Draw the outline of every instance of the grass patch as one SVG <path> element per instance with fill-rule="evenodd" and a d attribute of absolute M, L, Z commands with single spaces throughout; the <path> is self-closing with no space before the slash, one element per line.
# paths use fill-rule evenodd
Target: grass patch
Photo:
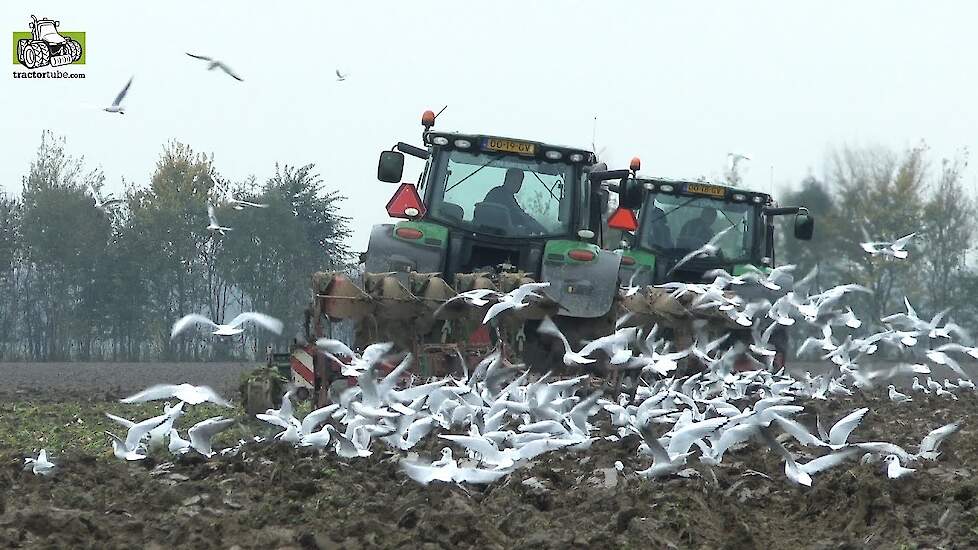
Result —
<path fill-rule="evenodd" d="M 0 448 L 26 453 L 35 452 L 42 447 L 52 453 L 77 452 L 98 455 L 111 453 L 111 443 L 104 431 L 108 431 L 125 438 L 126 428 L 105 416 L 107 412 L 134 421 L 138 421 L 161 414 L 163 410 L 162 402 L 125 404 L 113 401 L 103 402 L 81 402 L 39 403 L 26 400 L 0 402 Z M 239 439 L 252 436 L 262 431 L 253 419 L 246 418 L 241 407 L 228 408 L 210 404 L 203 404 L 194 406 L 185 405 L 183 415 L 174 425 L 184 438 L 188 437 L 186 431 L 197 422 L 213 416 L 236 418 L 241 421 L 214 439 L 219 446 L 234 443 Z"/>

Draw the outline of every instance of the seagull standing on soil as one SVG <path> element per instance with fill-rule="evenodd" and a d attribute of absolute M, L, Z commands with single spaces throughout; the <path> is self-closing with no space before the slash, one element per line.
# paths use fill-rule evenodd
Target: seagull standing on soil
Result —
<path fill-rule="evenodd" d="M 190 450 L 191 442 L 182 438 L 175 428 L 170 428 L 168 448 L 169 452 L 175 455 L 185 454 Z"/>
<path fill-rule="evenodd" d="M 34 474 L 44 476 L 51 475 L 56 465 L 48 460 L 46 450 L 41 448 L 37 458 L 25 458 L 24 461 L 25 464 L 24 469 L 31 469 Z"/>
<path fill-rule="evenodd" d="M 196 424 L 188 430 L 188 435 L 190 439 L 190 446 L 204 456 L 208 458 L 214 455 L 211 440 L 213 436 L 229 427 L 233 424 L 234 420 L 219 416 L 206 419 Z"/>
<path fill-rule="evenodd" d="M 194 54 L 188 52 L 184 52 L 189 56 L 193 58 L 209 62 L 207 69 L 212 70 L 218 68 L 233 78 L 239 81 L 243 81 L 243 79 L 232 71 L 226 63 L 206 56 Z"/>
<path fill-rule="evenodd" d="M 912 398 L 907 395 L 897 391 L 894 385 L 890 384 L 888 387 L 888 394 L 891 401 L 898 403 L 903 403 L 912 401 Z"/>
<path fill-rule="evenodd" d="M 124 114 L 124 110 L 122 103 L 131 85 L 133 79 L 132 76 L 124 87 L 115 98 L 110 106 L 104 108 L 103 110 L 110 113 Z"/>
<path fill-rule="evenodd" d="M 890 454 L 884 459 L 887 465 L 886 470 L 888 479 L 897 479 L 908 475 L 916 471 L 916 469 L 903 467 L 900 463 L 898 455 Z"/>
<path fill-rule="evenodd" d="M 217 324 L 201 314 L 190 314 L 181 318 L 174 323 L 171 330 L 171 340 L 175 337 L 197 323 L 203 324 L 212 329 L 212 334 L 218 336 L 235 336 L 245 331 L 243 325 L 248 322 L 252 322 L 259 326 L 276 334 L 280 335 L 283 328 L 282 322 L 277 319 L 267 315 L 255 312 L 245 312 L 236 316 L 229 324 Z"/>

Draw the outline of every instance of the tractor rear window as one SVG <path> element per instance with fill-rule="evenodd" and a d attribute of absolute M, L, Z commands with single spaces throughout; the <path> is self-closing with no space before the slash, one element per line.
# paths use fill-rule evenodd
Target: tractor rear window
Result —
<path fill-rule="evenodd" d="M 573 188 L 576 184 L 575 168 L 571 165 L 558 162 L 547 162 L 506 153 L 486 153 L 478 154 L 452 150 L 437 160 L 428 181 L 431 216 L 441 221 L 475 232 L 508 237 L 549 236 L 568 234 L 571 225 L 574 202 Z"/>

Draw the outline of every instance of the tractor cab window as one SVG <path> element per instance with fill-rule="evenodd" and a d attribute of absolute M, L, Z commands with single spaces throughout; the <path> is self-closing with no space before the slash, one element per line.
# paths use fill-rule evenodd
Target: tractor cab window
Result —
<path fill-rule="evenodd" d="M 550 162 L 503 153 L 475 153 L 455 150 L 443 154 L 434 162 L 427 181 L 430 213 L 433 218 L 458 227 L 476 232 L 508 237 L 550 236 L 566 234 L 570 230 L 578 176 L 573 165 L 559 162 Z"/>
<path fill-rule="evenodd" d="M 751 258 L 759 221 L 757 207 L 746 203 L 736 203 L 702 197 L 678 196 L 659 193 L 648 197 L 643 208 L 639 240 L 641 246 L 664 254 L 682 256 L 702 246 L 718 233 L 729 228 L 716 244 L 720 250 L 718 255 L 727 260 Z"/>

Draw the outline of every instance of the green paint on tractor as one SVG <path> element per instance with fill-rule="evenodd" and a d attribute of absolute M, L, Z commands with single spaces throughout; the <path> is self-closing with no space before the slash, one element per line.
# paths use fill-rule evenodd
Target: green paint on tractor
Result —
<path fill-rule="evenodd" d="M 409 243 L 430 246 L 444 247 L 447 246 L 448 232 L 447 228 L 439 224 L 421 221 L 400 221 L 395 225 L 394 232 L 394 237 L 398 239 Z M 397 230 L 403 228 L 414 229 L 421 232 L 424 235 L 419 239 L 414 240 L 404 238 L 397 235 Z"/>

